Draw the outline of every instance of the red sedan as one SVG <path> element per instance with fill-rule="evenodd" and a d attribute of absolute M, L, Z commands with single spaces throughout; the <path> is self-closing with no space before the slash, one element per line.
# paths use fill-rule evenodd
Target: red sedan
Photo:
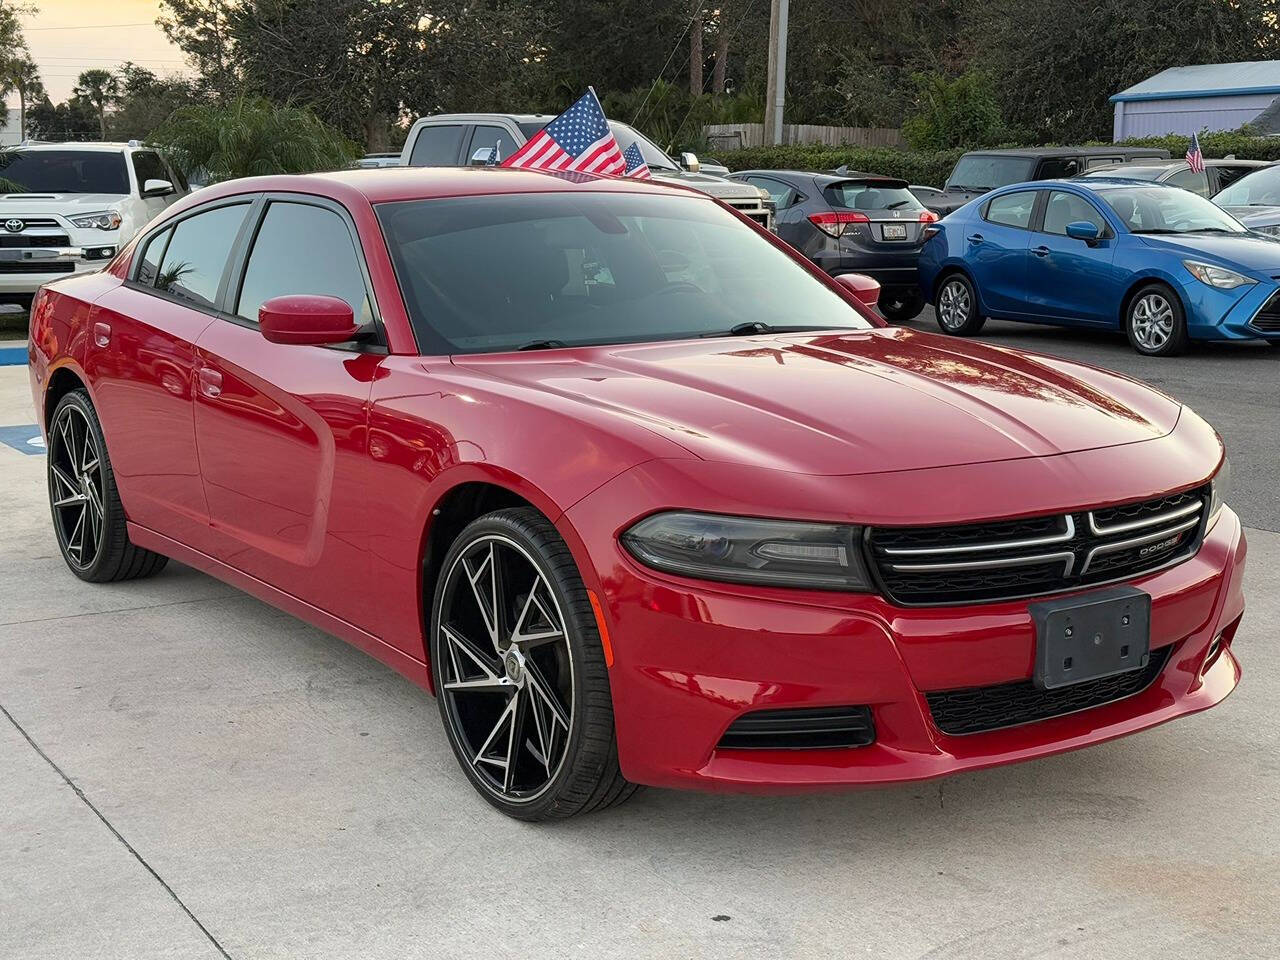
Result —
<path fill-rule="evenodd" d="M 47 285 L 32 309 L 31 386 L 46 434 L 53 527 L 74 574 L 96 583 L 152 575 L 171 557 L 229 582 L 357 645 L 437 695 L 444 726 L 465 776 L 499 810 L 526 819 L 564 817 L 622 801 L 640 784 L 720 790 L 782 790 L 909 781 L 1043 756 L 1135 732 L 1221 702 L 1240 678 L 1230 645 L 1243 612 L 1244 535 L 1223 498 L 1227 467 L 1220 438 L 1196 413 L 1141 383 L 1081 364 L 884 326 L 849 289 L 711 197 L 648 183 L 501 170 L 378 170 L 242 180 L 199 191 L 155 221 L 102 272 Z"/>

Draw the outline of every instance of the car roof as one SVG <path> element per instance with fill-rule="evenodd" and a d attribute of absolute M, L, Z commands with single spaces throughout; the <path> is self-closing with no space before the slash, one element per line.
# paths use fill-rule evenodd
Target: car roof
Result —
<path fill-rule="evenodd" d="M 133 149 L 140 149 L 139 145 L 120 142 L 24 142 L 2 148 L 6 150 L 39 151 L 69 151 L 118 152 Z"/>
<path fill-rule="evenodd" d="M 419 118 L 419 122 L 426 120 L 433 121 L 449 121 L 453 120 L 468 122 L 477 118 L 500 118 L 512 120 L 518 124 L 527 123 L 539 123 L 545 125 L 555 118 L 556 114 L 525 114 L 494 112 L 464 112 L 462 113 L 447 113 L 427 115 Z"/>
<path fill-rule="evenodd" d="M 991 193 L 1017 192 L 1019 190 L 1032 190 L 1066 188 L 1094 192 L 1136 187 L 1169 190 L 1180 190 L 1184 189 L 1170 183 L 1142 180 L 1117 176 L 1106 177 L 1100 176 L 1091 176 L 1068 179 L 1061 179 L 1030 181 L 1001 187 Z"/>
<path fill-rule="evenodd" d="M 907 183 L 899 178 L 880 174 L 857 171 L 851 171 L 841 174 L 830 171 L 776 170 L 771 169 L 752 169 L 736 171 L 730 176 L 740 177 L 746 175 L 803 178 L 811 179 L 822 185 L 849 180 L 871 179 Z"/>
<path fill-rule="evenodd" d="M 1153 168 L 1169 168 L 1187 165 L 1187 161 L 1183 159 L 1135 158 L 1124 162 L 1097 168 L 1087 174 L 1092 178 L 1121 169 L 1134 167 Z M 1207 167 L 1226 166 L 1230 165 L 1259 168 L 1271 165 L 1272 161 L 1230 158 L 1205 158 L 1202 163 Z"/>
<path fill-rule="evenodd" d="M 1103 145 L 1105 146 L 1082 146 L 1011 148 L 969 151 L 964 155 L 992 156 L 1041 157 L 1076 156 L 1100 156 L 1117 155 L 1134 157 L 1139 156 L 1147 156 L 1155 158 L 1163 158 L 1161 148 L 1141 148 Z"/>

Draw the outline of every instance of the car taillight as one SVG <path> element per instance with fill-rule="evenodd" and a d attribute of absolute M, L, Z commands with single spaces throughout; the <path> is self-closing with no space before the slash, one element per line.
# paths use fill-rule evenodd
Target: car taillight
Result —
<path fill-rule="evenodd" d="M 927 210 L 922 210 L 919 216 L 919 222 L 924 223 L 935 223 L 939 218 L 935 213 L 926 209 Z"/>
<path fill-rule="evenodd" d="M 822 212 L 809 215 L 808 219 L 819 229 L 830 236 L 839 238 L 848 224 L 867 224 L 871 221 L 867 215 L 855 212 Z"/>

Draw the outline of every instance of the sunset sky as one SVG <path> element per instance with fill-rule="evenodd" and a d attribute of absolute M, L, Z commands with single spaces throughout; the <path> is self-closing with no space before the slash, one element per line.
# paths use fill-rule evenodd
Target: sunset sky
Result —
<path fill-rule="evenodd" d="M 185 66 L 181 51 L 169 43 L 155 21 L 159 13 L 160 0 L 36 0 L 37 13 L 21 18 L 27 43 L 51 99 L 56 103 L 68 98 L 79 72 L 96 67 L 113 69 L 128 59 L 160 74 L 184 72 Z"/>

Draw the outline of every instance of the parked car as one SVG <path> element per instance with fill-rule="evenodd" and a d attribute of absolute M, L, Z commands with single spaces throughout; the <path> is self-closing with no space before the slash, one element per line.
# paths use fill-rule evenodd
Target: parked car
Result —
<path fill-rule="evenodd" d="M 1244 176 L 1213 197 L 1213 201 L 1234 216 L 1250 230 L 1271 236 L 1280 237 L 1280 164 L 1274 164 Z"/>
<path fill-rule="evenodd" d="M 0 300 L 27 303 L 39 285 L 71 273 L 98 271 L 151 219 L 188 191 L 184 180 L 155 149 L 132 143 L 25 144 L 0 151 Z"/>
<path fill-rule="evenodd" d="M 948 178 L 941 196 L 932 197 L 927 205 L 940 216 L 945 216 L 977 197 L 1001 186 L 1027 181 L 1071 178 L 1105 165 L 1142 158 L 1169 159 L 1169 152 L 1165 149 L 1124 147 L 1116 145 L 1087 147 L 1043 147 L 971 151 L 960 157 Z"/>
<path fill-rule="evenodd" d="M 1211 197 L 1240 178 L 1258 169 L 1269 165 L 1269 161 L 1240 160 L 1233 158 L 1203 160 L 1205 170 L 1200 172 L 1192 171 L 1187 160 L 1164 160 L 1146 159 L 1098 167 L 1085 173 L 1084 177 L 1122 178 L 1167 183 L 1187 189 L 1202 196 Z"/>
<path fill-rule="evenodd" d="M 237 180 L 214 185 L 175 206 L 99 273 L 47 284 L 31 316 L 31 389 L 45 435 L 55 541 L 72 573 L 100 583 L 151 575 L 174 557 L 346 639 L 437 694 L 444 730 L 466 778 L 500 811 L 526 820 L 561 818 L 623 801 L 638 784 L 717 790 L 797 790 L 910 781 L 1046 756 L 1130 734 L 1218 704 L 1240 679 L 1230 647 L 1244 609 L 1244 531 L 1224 500 L 1227 465 L 1215 430 L 1179 402 L 1134 380 L 1082 364 L 890 326 L 783 241 L 693 191 L 662 184 L 529 171 L 361 171 Z"/>
<path fill-rule="evenodd" d="M 881 283 L 879 310 L 891 322 L 903 322 L 918 316 L 925 302 L 918 285 L 916 268 L 925 226 L 938 218 L 918 201 L 905 181 L 857 172 L 834 174 L 781 170 L 749 170 L 732 173 L 730 177 L 767 191 L 776 209 L 777 234 L 833 276 L 849 273 L 866 274 Z"/>
<path fill-rule="evenodd" d="M 481 113 L 477 114 L 443 114 L 420 118 L 410 129 L 401 156 L 401 166 L 482 166 L 488 164 L 495 146 L 498 159 L 511 155 L 555 117 L 549 115 Z M 683 153 L 678 163 L 638 131 L 624 123 L 608 121 L 622 151 L 637 143 L 653 178 L 661 182 L 678 183 L 713 196 L 769 229 L 773 229 L 773 210 L 763 193 L 748 186 L 700 171 L 699 159 L 692 153 Z"/>
<path fill-rule="evenodd" d="M 953 336 L 978 333 L 987 317 L 1123 330 L 1138 353 L 1164 357 L 1182 351 L 1190 340 L 1262 339 L 1273 344 L 1280 342 L 1280 241 L 1254 234 L 1212 202 L 1171 184 L 1094 178 L 1021 184 L 1004 188 L 932 226 L 918 267 L 923 291 L 936 304 L 939 327 Z"/>

